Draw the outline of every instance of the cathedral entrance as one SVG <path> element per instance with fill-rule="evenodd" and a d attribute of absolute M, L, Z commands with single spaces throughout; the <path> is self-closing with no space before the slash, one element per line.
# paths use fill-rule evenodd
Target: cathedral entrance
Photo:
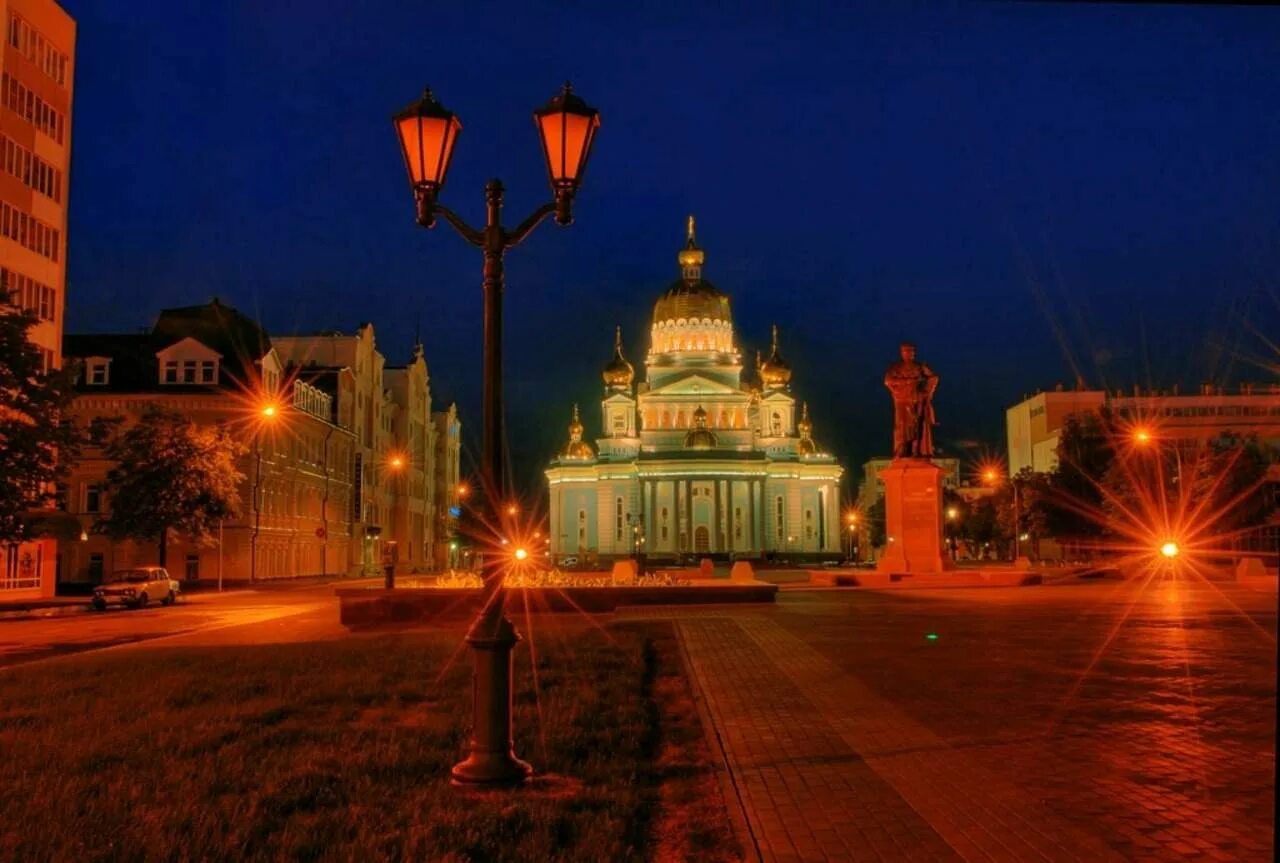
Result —
<path fill-rule="evenodd" d="M 710 552 L 709 533 L 708 527 L 703 526 L 699 526 L 695 529 L 694 536 L 694 552 L 704 554 Z"/>

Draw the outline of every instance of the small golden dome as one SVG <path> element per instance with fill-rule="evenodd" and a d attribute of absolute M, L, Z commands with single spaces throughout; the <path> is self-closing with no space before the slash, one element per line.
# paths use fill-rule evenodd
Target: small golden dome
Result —
<path fill-rule="evenodd" d="M 812 423 L 809 418 L 806 401 L 802 407 L 802 414 L 797 426 L 800 437 L 798 445 L 798 453 L 802 456 L 820 454 L 816 443 L 812 438 Z"/>
<path fill-rule="evenodd" d="M 604 383 L 607 387 L 619 389 L 626 389 L 630 387 L 634 379 L 634 368 L 625 358 L 622 353 L 621 330 L 620 325 L 615 331 L 615 352 L 613 357 L 602 372 L 602 376 Z"/>
<path fill-rule="evenodd" d="M 582 440 L 584 427 L 580 420 L 577 403 L 573 408 L 572 420 L 568 427 L 570 439 L 561 454 L 561 458 L 572 460 L 589 460 L 594 458 L 594 452 L 591 445 Z"/>
<path fill-rule="evenodd" d="M 758 363 L 759 375 L 764 386 L 771 389 L 784 388 L 789 384 L 792 376 L 791 368 L 781 356 L 779 345 L 778 328 L 776 324 L 772 327 L 772 349 L 770 357 L 762 363 Z"/>
<path fill-rule="evenodd" d="M 707 412 L 700 404 L 693 414 L 694 426 L 686 435 L 684 445 L 686 449 L 707 450 L 715 448 L 718 442 L 717 436 L 707 426 Z"/>
<path fill-rule="evenodd" d="M 687 278 L 691 268 L 699 271 L 694 273 L 690 276 L 694 279 L 700 278 L 700 269 L 705 261 L 705 254 L 696 243 L 695 234 L 695 219 L 693 215 L 689 215 L 687 225 L 687 240 L 685 248 L 678 253 L 678 261 Z"/>

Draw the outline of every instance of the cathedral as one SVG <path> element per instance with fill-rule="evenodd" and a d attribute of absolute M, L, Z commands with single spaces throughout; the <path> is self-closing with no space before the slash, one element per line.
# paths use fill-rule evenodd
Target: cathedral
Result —
<path fill-rule="evenodd" d="M 740 558 L 780 557 L 813 559 L 837 556 L 840 546 L 839 502 L 842 467 L 816 443 L 806 404 L 799 405 L 791 390 L 792 372 L 781 353 L 776 325 L 768 358 L 756 354 L 755 374 L 747 380 L 735 336 L 729 298 L 703 277 L 705 253 L 696 243 L 694 219 L 689 217 L 686 246 L 677 254 L 681 276 L 659 297 L 654 307 L 643 381 L 636 382 L 634 366 L 625 358 L 620 327 L 616 333 L 613 357 L 604 368 L 600 435 L 592 446 L 575 404 L 566 445 L 545 471 L 549 486 L 550 541 L 553 557 L 606 560 L 643 552 L 651 559 L 675 559 L 685 555 Z"/>

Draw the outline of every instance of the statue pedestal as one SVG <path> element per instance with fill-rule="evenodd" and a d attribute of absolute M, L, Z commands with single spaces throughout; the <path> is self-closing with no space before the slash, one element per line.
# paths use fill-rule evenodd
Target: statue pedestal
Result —
<path fill-rule="evenodd" d="M 886 547 L 877 567 L 879 571 L 901 574 L 931 574 L 953 569 L 954 564 L 944 550 L 942 533 L 943 517 L 942 478 L 944 471 L 927 459 L 898 458 L 878 474 L 885 486 Z"/>

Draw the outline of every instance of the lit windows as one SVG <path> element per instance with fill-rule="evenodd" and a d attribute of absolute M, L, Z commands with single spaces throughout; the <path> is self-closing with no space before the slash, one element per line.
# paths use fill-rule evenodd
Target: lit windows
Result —
<path fill-rule="evenodd" d="M 86 384 L 96 386 L 103 386 L 109 384 L 109 370 L 110 360 L 94 358 L 89 361 L 86 376 Z"/>

